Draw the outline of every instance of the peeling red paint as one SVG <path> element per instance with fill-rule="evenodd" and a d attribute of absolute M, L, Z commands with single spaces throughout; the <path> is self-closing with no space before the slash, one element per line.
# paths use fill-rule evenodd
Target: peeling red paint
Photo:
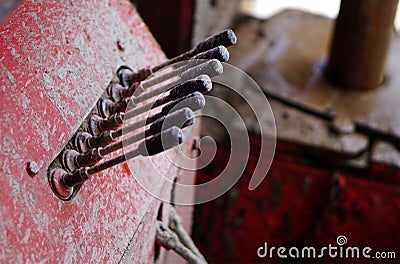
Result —
<path fill-rule="evenodd" d="M 298 144 L 282 140 L 278 141 L 276 154 L 270 170 L 261 185 L 251 192 L 247 187 L 257 162 L 260 145 L 259 137 L 251 135 L 250 140 L 252 151 L 245 171 L 240 180 L 229 192 L 212 202 L 195 206 L 194 233 L 194 240 L 210 263 L 278 263 L 282 261 L 275 253 L 273 258 L 259 258 L 256 251 L 267 242 L 269 248 L 290 247 L 300 248 L 313 246 L 319 249 L 330 244 L 337 247 L 336 238 L 340 235 L 347 236 L 349 247 L 371 247 L 373 251 L 398 252 L 400 248 L 399 223 L 400 205 L 399 170 L 376 164 L 367 170 L 342 172 L 342 169 L 325 166 L 307 158 L 303 147 Z M 197 183 L 209 182 L 214 175 L 218 175 L 226 166 L 230 153 L 229 148 L 218 148 L 217 153 L 211 163 L 197 173 Z M 370 263 L 364 258 L 356 259 L 330 258 L 325 255 L 321 262 L 346 263 Z M 206 153 L 212 146 L 202 145 L 202 152 Z M 312 262 L 316 259 L 293 259 L 303 262 Z M 385 259 L 383 263 L 398 263 L 393 259 Z M 198 192 L 199 197 L 207 193 Z M 235 172 L 235 167 L 229 169 Z M 202 157 L 206 160 L 210 157 Z"/>
<path fill-rule="evenodd" d="M 53 195 L 47 182 L 47 168 L 73 135 L 104 91 L 114 72 L 120 65 L 125 64 L 135 68 L 158 63 L 166 58 L 131 4 L 127 0 L 67 1 L 31 1 L 23 2 L 7 20 L 0 25 L 0 167 L 1 174 L 0 183 L 0 258 L 2 262 L 14 263 L 33 262 L 63 263 L 118 262 L 127 250 L 145 262 L 151 261 L 154 240 L 153 215 L 152 208 L 160 202 L 140 188 L 125 163 L 101 173 L 86 183 L 76 198 L 70 202 L 62 202 Z M 29 177 L 26 166 L 29 161 L 36 162 L 39 169 L 36 177 Z M 158 157 L 160 163 L 166 167 L 171 166 L 164 158 Z M 137 232 L 140 223 L 146 224 L 143 233 Z M 118 48 L 117 41 L 123 42 L 124 50 Z M 164 186 L 163 191 L 170 192 L 171 186 Z M 139 242 L 128 247 L 132 239 Z M 170 168 L 172 175 L 176 173 L 176 168 Z M 157 179 L 147 176 L 156 183 Z"/>

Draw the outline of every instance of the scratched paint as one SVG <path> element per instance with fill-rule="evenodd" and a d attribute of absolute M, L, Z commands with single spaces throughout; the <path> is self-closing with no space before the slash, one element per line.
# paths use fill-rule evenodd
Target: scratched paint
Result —
<path fill-rule="evenodd" d="M 398 251 L 400 247 L 400 237 L 398 236 L 400 228 L 399 216 L 400 210 L 400 171 L 396 168 L 376 164 L 367 170 L 342 172 L 340 167 L 321 165 L 304 155 L 304 147 L 299 144 L 282 140 L 278 141 L 276 154 L 267 179 L 257 189 L 249 191 L 248 184 L 258 160 L 260 139 L 253 135 L 250 140 L 252 150 L 246 172 L 229 192 L 212 202 L 196 206 L 194 224 L 194 241 L 210 263 L 279 263 L 283 261 L 274 254 L 274 258 L 259 258 L 256 250 L 267 241 L 269 247 L 287 246 L 300 248 L 314 246 L 319 249 L 329 244 L 335 245 L 336 237 L 341 234 L 348 238 L 348 246 L 371 247 L 375 251 Z M 210 181 L 210 177 L 217 175 L 225 168 L 230 156 L 230 149 L 221 147 L 217 149 L 217 154 L 209 165 L 198 171 L 197 178 L 198 184 Z M 364 259 L 358 259 L 335 259 L 333 263 L 367 263 Z M 201 147 L 203 153 L 214 146 L 205 144 Z M 332 262 L 332 259 L 326 258 L 320 262 Z M 197 192 L 199 198 L 207 192 Z M 384 263 L 398 263 L 395 261 L 385 260 Z M 235 167 L 227 169 L 234 171 Z M 204 156 L 205 160 L 211 158 Z"/>
<path fill-rule="evenodd" d="M 32 1 L 24 2 L 0 27 L 0 176 L 0 261 L 12 263 L 59 263 L 118 262 L 128 250 L 145 262 L 151 261 L 154 241 L 153 218 L 143 218 L 154 213 L 150 209 L 160 203 L 142 189 L 130 174 L 127 164 L 115 167 L 97 175 L 83 187 L 78 196 L 71 202 L 60 202 L 52 193 L 47 182 L 47 167 L 63 148 L 102 94 L 116 69 L 123 64 L 136 68 L 158 63 L 166 58 L 131 4 L 126 0 L 68 1 Z M 38 163 L 39 173 L 33 177 L 29 176 L 26 169 L 28 160 Z M 171 186 L 158 186 L 162 192 L 170 192 Z M 159 158 L 163 167 L 171 166 L 165 159 Z M 140 223 L 144 223 L 143 232 L 137 232 Z M 176 175 L 176 167 L 168 169 L 172 175 Z M 124 50 L 118 48 L 117 41 L 123 44 Z M 143 174 L 149 165 L 143 162 Z M 147 174 L 157 185 L 158 181 Z M 129 241 L 142 241 L 134 244 Z"/>

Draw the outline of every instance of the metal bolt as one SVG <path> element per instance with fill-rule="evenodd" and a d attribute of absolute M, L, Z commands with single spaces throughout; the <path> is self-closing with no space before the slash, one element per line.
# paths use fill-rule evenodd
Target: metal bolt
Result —
<path fill-rule="evenodd" d="M 39 170 L 39 168 L 38 164 L 34 161 L 28 161 L 27 164 L 27 168 L 26 166 L 27 171 L 30 176 L 34 176 L 34 175 L 38 174 Z"/>

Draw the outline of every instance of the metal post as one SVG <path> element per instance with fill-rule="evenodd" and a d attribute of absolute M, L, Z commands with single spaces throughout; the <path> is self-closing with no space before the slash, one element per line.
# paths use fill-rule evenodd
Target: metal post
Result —
<path fill-rule="evenodd" d="M 392 37 L 394 29 L 393 25 L 397 6 L 398 0 L 342 0 L 338 17 L 337 18 L 331 48 L 329 61 L 327 69 L 327 77 L 336 84 L 347 89 L 369 89 L 377 87 L 383 83 L 384 79 L 387 53 Z"/>

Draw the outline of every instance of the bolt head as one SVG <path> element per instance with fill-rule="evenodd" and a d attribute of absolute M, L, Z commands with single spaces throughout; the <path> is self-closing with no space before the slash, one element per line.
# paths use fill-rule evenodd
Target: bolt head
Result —
<path fill-rule="evenodd" d="M 38 164 L 34 161 L 28 161 L 27 164 L 27 168 L 26 166 L 27 171 L 30 176 L 34 176 L 34 175 L 38 174 L 39 170 L 39 168 Z"/>

